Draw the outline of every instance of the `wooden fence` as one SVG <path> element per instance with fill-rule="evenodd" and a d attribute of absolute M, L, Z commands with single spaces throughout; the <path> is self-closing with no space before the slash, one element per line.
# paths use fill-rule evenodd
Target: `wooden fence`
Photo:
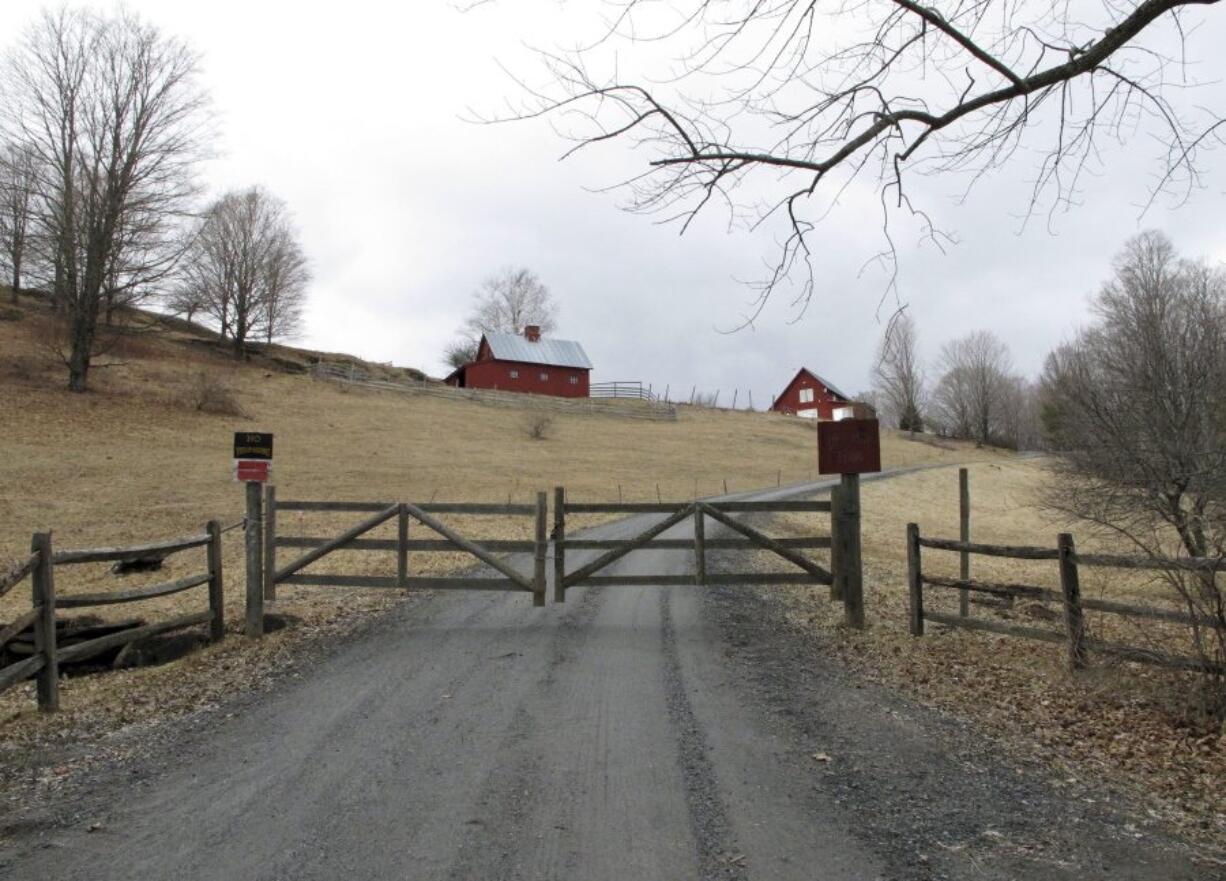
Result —
<path fill-rule="evenodd" d="M 863 627 L 862 579 L 860 574 L 858 484 L 855 480 L 854 491 L 836 492 L 834 500 L 745 500 L 639 503 L 589 503 L 569 501 L 564 487 L 555 488 L 553 537 L 554 543 L 554 602 L 564 602 L 566 591 L 573 586 L 594 586 L 759 584 L 764 585 L 814 584 L 831 586 L 831 597 L 844 602 L 848 622 L 854 627 Z M 694 553 L 693 575 L 661 574 L 626 575 L 596 574 L 631 552 L 642 549 L 681 550 Z M 567 514 L 668 515 L 627 539 L 567 537 Z M 734 514 L 773 514 L 787 512 L 832 514 L 830 534 L 775 539 L 735 518 Z M 800 571 L 780 572 L 708 573 L 707 556 L 708 550 L 766 549 L 793 564 Z M 566 552 L 576 550 L 601 551 L 597 556 L 568 573 Z M 692 518 L 692 538 L 662 538 L 662 534 Z M 831 551 L 831 569 L 810 559 L 802 551 L 822 548 Z M 707 537 L 706 522 L 708 518 L 733 534 L 729 537 Z"/>
<path fill-rule="evenodd" d="M 262 582 L 263 599 L 276 600 L 277 585 L 296 585 L 448 590 L 507 590 L 532 592 L 535 605 L 544 605 L 547 549 L 547 494 L 538 492 L 536 504 L 424 502 L 414 503 L 278 500 L 275 486 L 266 487 L 262 508 L 266 512 L 263 540 Z M 436 514 L 494 515 L 534 517 L 536 527 L 534 539 L 473 539 L 463 535 L 437 518 Z M 290 536 L 279 533 L 278 514 L 285 511 L 369 513 L 373 515 L 336 536 Z M 305 573 L 300 571 L 336 551 L 395 552 L 397 575 L 357 575 L 333 573 Z M 500 577 L 449 577 L 412 575 L 410 554 L 462 551 L 494 569 Z M 508 553 L 527 553 L 533 556 L 533 574 L 522 574 L 498 555 Z M 397 537 L 384 539 L 361 537 L 393 518 L 397 524 Z M 278 548 L 305 548 L 306 552 L 287 564 L 278 563 Z M 431 538 L 410 538 L 410 522 L 415 522 L 434 533 Z M 262 623 L 249 620 L 249 632 L 262 632 Z M 249 611 L 251 590 L 260 591 L 249 580 Z"/>
<path fill-rule="evenodd" d="M 1072 534 L 1059 534 L 1056 547 L 990 545 L 950 539 L 921 537 L 917 523 L 907 525 L 907 544 L 910 634 L 917 637 L 924 635 L 925 621 L 1067 645 L 1069 667 L 1076 669 L 1084 668 L 1090 651 L 1150 665 L 1222 674 L 1226 672 L 1226 665 L 1205 660 L 1090 639 L 1085 633 L 1084 612 L 1089 610 L 1136 618 L 1198 626 L 1221 627 L 1221 622 L 1184 611 L 1136 605 L 1081 596 L 1079 566 L 1130 569 L 1208 571 L 1226 571 L 1226 560 L 1203 558 L 1164 559 L 1098 554 L 1078 554 Z M 924 604 L 925 586 L 988 595 L 1010 601 L 1021 598 L 1061 602 L 1064 610 L 1064 632 L 970 617 L 964 601 L 958 616 L 927 611 Z M 1061 589 L 1057 592 L 1040 586 L 928 575 L 923 572 L 922 548 L 954 552 L 965 556 L 980 555 L 1026 560 L 1048 560 L 1057 562 Z"/>
<path fill-rule="evenodd" d="M 28 659 L 0 668 L 0 692 L 31 676 L 37 676 L 37 697 L 40 710 L 58 710 L 59 664 L 88 658 L 98 653 L 155 635 L 201 624 L 208 624 L 211 642 L 219 641 L 224 635 L 224 604 L 221 535 L 243 522 L 223 530 L 217 521 L 208 521 L 204 533 L 147 544 L 120 548 L 54 551 L 50 532 L 34 534 L 29 557 L 0 579 L 0 597 L 30 576 L 32 584 L 32 608 L 0 631 L 0 649 L 24 630 L 33 626 L 34 654 Z M 131 590 L 57 596 L 55 585 L 55 567 L 88 563 L 128 561 L 156 555 L 162 557 L 199 547 L 206 548 L 206 572 Z M 56 609 L 83 608 L 135 602 L 174 594 L 206 585 L 208 593 L 208 610 L 174 617 L 165 621 L 125 629 L 63 647 L 57 647 Z"/>

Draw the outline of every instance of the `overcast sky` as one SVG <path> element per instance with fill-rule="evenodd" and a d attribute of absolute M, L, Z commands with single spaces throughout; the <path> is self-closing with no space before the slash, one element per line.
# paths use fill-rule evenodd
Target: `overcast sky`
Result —
<path fill-rule="evenodd" d="M 441 357 L 482 278 L 508 264 L 532 268 L 561 303 L 558 336 L 580 340 L 596 365 L 593 380 L 640 380 L 687 395 L 691 387 L 722 391 L 721 403 L 736 389 L 762 407 L 803 364 L 852 394 L 869 386 L 874 347 L 881 332 L 883 276 L 857 270 L 881 242 L 869 192 L 851 193 L 837 215 L 815 231 L 820 289 L 803 318 L 797 322 L 783 297 L 766 310 L 751 331 L 720 333 L 738 322 L 751 295 L 736 279 L 756 276 L 774 253 L 772 238 L 732 229 L 715 213 L 685 235 L 620 210 L 618 196 L 590 191 L 638 167 L 620 147 L 558 163 L 565 144 L 545 121 L 481 127 L 462 120 L 468 108 L 494 110 L 523 96 L 498 63 L 539 75 L 524 45 L 572 44 L 593 34 L 592 2 L 501 0 L 464 14 L 442 0 L 399 3 L 168 2 L 133 0 L 128 5 L 165 30 L 186 38 L 203 55 L 204 77 L 220 120 L 220 155 L 205 172 L 212 191 L 260 183 L 289 201 L 315 272 L 302 345 L 443 373 Z M 903 240 L 901 294 L 919 323 L 924 353 L 932 357 L 943 341 L 979 328 L 1005 339 L 1021 372 L 1036 373 L 1046 352 L 1085 320 L 1087 298 L 1109 272 L 1109 259 L 1127 237 L 1148 226 L 1166 229 L 1183 253 L 1226 260 L 1226 176 L 1211 169 L 1223 156 L 1210 156 L 1205 189 L 1177 211 L 1161 206 L 1139 218 L 1154 144 L 1143 142 L 1107 154 L 1102 175 L 1091 179 L 1077 211 L 1020 229 L 1032 167 L 1027 158 L 990 177 L 959 206 L 954 186 L 932 191 L 928 206 L 959 241 L 945 256 Z M 1192 14 L 1205 25 L 1190 37 L 1190 55 L 1206 62 L 1198 76 L 1217 83 L 1186 99 L 1222 109 L 1226 13 L 1212 7 Z M 0 38 L 9 43 L 43 4 L 9 0 L 0 6 Z"/>

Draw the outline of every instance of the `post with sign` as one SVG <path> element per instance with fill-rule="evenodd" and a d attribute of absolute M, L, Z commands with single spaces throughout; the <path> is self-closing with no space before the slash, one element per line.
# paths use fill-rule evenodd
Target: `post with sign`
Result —
<path fill-rule="evenodd" d="M 818 470 L 820 474 L 840 474 L 840 484 L 837 492 L 832 493 L 832 534 L 837 547 L 832 547 L 832 564 L 835 583 L 831 596 L 840 596 L 844 603 L 846 624 L 859 630 L 865 627 L 861 546 L 860 473 L 880 472 L 880 446 L 879 425 L 877 419 L 845 419 L 832 422 L 818 422 Z"/>
<path fill-rule="evenodd" d="M 234 467 L 235 479 L 246 484 L 246 611 L 245 634 L 256 638 L 263 634 L 263 489 L 271 474 L 273 447 L 273 435 L 269 433 L 236 432 L 234 436 Z"/>

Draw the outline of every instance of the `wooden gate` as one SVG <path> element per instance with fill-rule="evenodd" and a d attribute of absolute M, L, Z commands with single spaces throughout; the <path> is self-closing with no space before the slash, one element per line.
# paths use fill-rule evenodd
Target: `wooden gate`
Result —
<path fill-rule="evenodd" d="M 538 493 L 536 504 L 342 502 L 338 501 L 278 501 L 274 486 L 266 489 L 263 592 L 265 599 L 275 600 L 277 585 L 343 586 L 410 589 L 523 591 L 533 593 L 535 606 L 545 605 L 547 536 L 546 493 Z M 535 517 L 536 532 L 533 540 L 473 539 L 463 535 L 434 516 L 443 514 L 492 515 Z M 369 518 L 334 537 L 288 536 L 278 533 L 278 514 L 291 511 L 373 513 Z M 397 572 L 395 576 L 302 572 L 310 565 L 339 550 L 396 552 Z M 454 577 L 412 576 L 410 553 L 462 551 L 498 572 L 498 577 Z M 507 553 L 532 553 L 533 573 L 524 575 L 500 556 Z M 396 539 L 362 538 L 365 534 L 394 519 L 398 526 Z M 307 549 L 305 553 L 285 565 L 278 565 L 277 552 L 279 548 Z M 414 521 L 438 536 L 429 538 L 410 538 L 410 524 Z"/>
<path fill-rule="evenodd" d="M 846 566 L 839 567 L 839 559 L 858 564 L 858 521 L 852 525 L 846 515 L 841 533 L 850 540 L 854 524 L 856 554 L 836 552 L 831 534 L 775 539 L 735 518 L 735 514 L 832 513 L 830 500 L 712 501 L 641 503 L 580 503 L 568 501 L 563 487 L 555 488 L 554 513 L 554 602 L 564 602 L 567 589 L 577 586 L 764 584 L 768 585 L 808 584 L 831 586 L 833 598 L 845 600 L 859 590 L 858 566 L 854 579 Z M 632 537 L 620 539 L 566 538 L 567 514 L 667 514 L 665 518 Z M 598 574 L 617 561 L 638 549 L 690 550 L 695 554 L 693 575 L 660 574 L 638 575 Z M 708 573 L 706 556 L 708 549 L 767 549 L 797 567 L 800 571 L 780 572 Z M 601 550 L 594 559 L 568 572 L 566 558 L 568 550 Z M 664 533 L 688 520 L 693 520 L 693 538 L 661 538 Z M 830 570 L 803 552 L 818 549 L 830 549 L 835 560 Z M 707 518 L 735 533 L 733 537 L 706 538 Z M 853 509 L 846 503 L 838 513 L 849 515 Z"/>

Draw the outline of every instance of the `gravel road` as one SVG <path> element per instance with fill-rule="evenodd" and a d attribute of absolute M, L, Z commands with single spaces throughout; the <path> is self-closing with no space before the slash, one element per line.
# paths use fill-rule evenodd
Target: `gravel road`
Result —
<path fill-rule="evenodd" d="M 57 879 L 413 879 L 617 881 L 848 879 L 1194 879 L 1222 877 L 1187 860 L 1178 846 L 1121 813 L 1094 793 L 1052 788 L 1037 770 L 1013 766 L 972 732 L 841 672 L 806 635 L 791 631 L 768 595 L 745 588 L 616 587 L 572 590 L 565 604 L 533 609 L 529 595 L 460 593 L 406 604 L 297 678 L 194 727 L 135 766 L 100 777 L 70 812 L 70 824 L 31 828 L 0 856 L 0 878 Z M 630 574 L 683 573 L 692 565 L 686 552 L 649 550 L 622 559 L 618 570 Z M 602 537 L 632 535 L 652 520 L 638 517 L 592 531 Z"/>

